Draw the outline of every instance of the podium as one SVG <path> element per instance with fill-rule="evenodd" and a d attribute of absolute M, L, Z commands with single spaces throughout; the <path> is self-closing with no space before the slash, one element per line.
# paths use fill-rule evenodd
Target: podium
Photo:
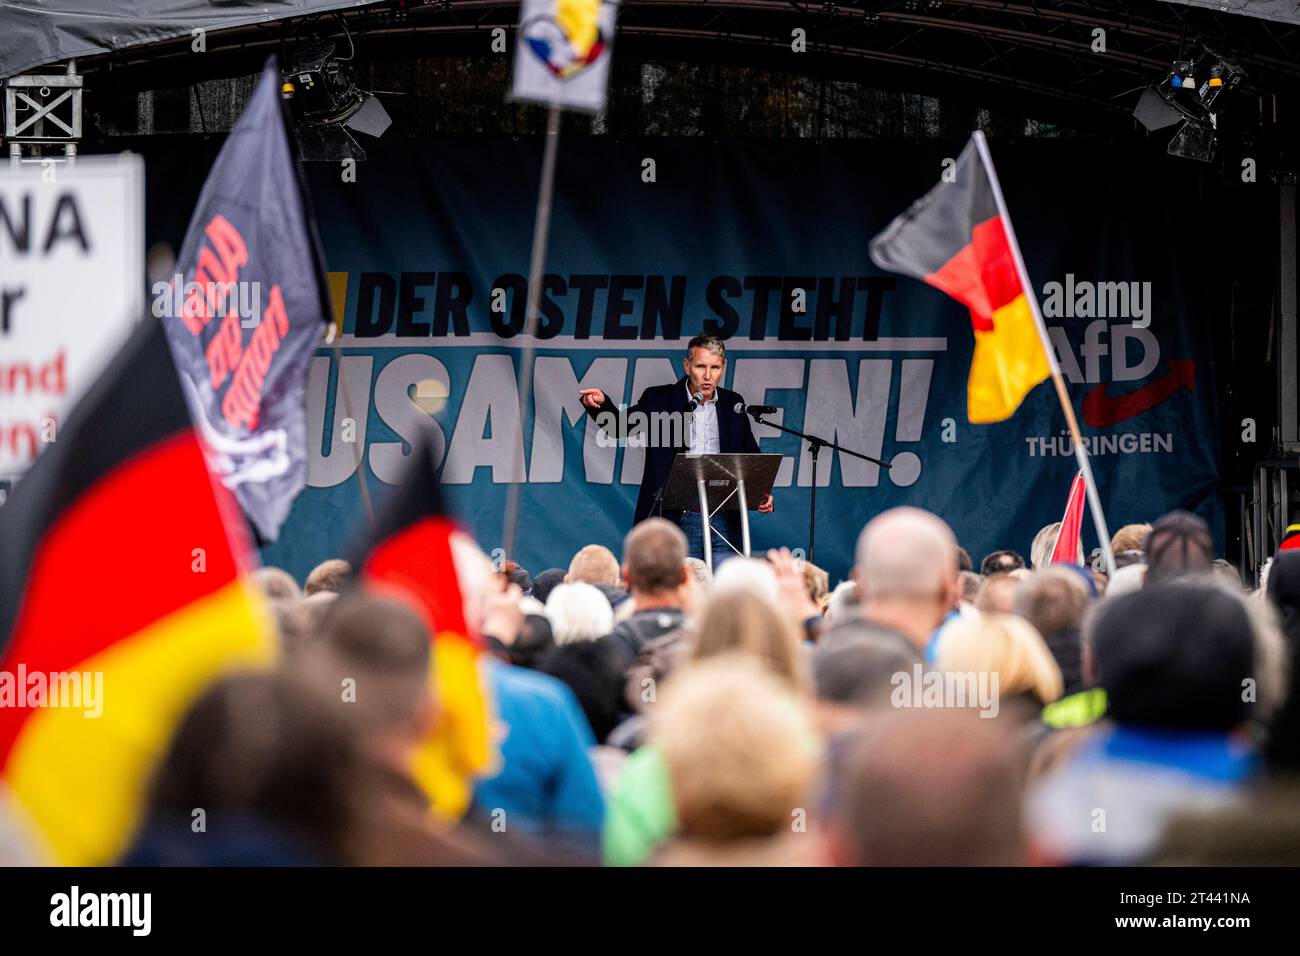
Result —
<path fill-rule="evenodd" d="M 704 532 L 704 560 L 712 572 L 712 516 L 720 511 L 739 511 L 741 523 L 742 546 L 739 550 L 723 536 L 724 542 L 739 554 L 750 556 L 750 541 L 748 511 L 756 509 L 771 491 L 782 457 L 778 454 L 743 453 L 696 454 L 680 453 L 675 458 L 668 477 L 661 491 L 659 510 L 696 511 L 701 513 Z"/>

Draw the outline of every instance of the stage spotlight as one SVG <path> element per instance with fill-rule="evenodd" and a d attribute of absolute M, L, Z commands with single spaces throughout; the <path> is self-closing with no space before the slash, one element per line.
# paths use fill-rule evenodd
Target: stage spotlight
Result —
<path fill-rule="evenodd" d="M 1188 88 L 1195 88 L 1194 65 L 1192 61 L 1182 60 L 1174 63 L 1169 79 L 1171 88 L 1177 90 Z"/>
<path fill-rule="evenodd" d="M 348 129 L 379 138 L 391 124 L 391 118 L 375 96 L 357 88 L 351 66 L 355 51 L 344 23 L 344 32 L 348 42 L 348 56 L 340 56 L 336 40 L 317 36 L 304 40 L 285 43 L 281 57 L 282 95 L 289 103 L 296 121 L 299 158 L 305 161 L 335 162 L 346 159 L 365 160 L 365 153 Z"/>
<path fill-rule="evenodd" d="M 1181 122 L 1181 126 L 1166 151 L 1171 155 L 1207 162 L 1212 161 L 1216 147 L 1217 119 L 1222 95 L 1237 86 L 1246 75 L 1238 64 L 1202 43 L 1195 58 L 1175 61 L 1162 81 L 1144 89 L 1134 112 L 1135 118 L 1149 131 L 1153 132 Z"/>
<path fill-rule="evenodd" d="M 1168 155 L 1191 159 L 1203 162 L 1211 162 L 1214 157 L 1216 144 L 1214 128 L 1188 119 L 1171 140 L 1167 150 Z"/>

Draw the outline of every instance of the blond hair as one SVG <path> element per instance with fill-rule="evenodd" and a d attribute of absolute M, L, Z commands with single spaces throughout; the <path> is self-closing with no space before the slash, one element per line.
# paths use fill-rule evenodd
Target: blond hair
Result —
<path fill-rule="evenodd" d="M 1029 693 L 1043 705 L 1056 699 L 1063 693 L 1063 680 L 1059 667 L 1038 631 L 1024 619 L 1010 614 L 982 613 L 956 619 L 946 626 L 939 643 L 936 663 L 939 670 L 949 672 L 998 673 L 999 696 L 1004 698 Z"/>
<path fill-rule="evenodd" d="M 340 594 L 353 575 L 351 565 L 343 559 L 329 559 L 320 563 L 308 574 L 303 591 L 305 597 L 309 597 L 319 592 L 326 591 Z"/>
<path fill-rule="evenodd" d="M 596 585 L 622 586 L 620 563 L 611 550 L 599 544 L 590 544 L 579 550 L 572 559 L 567 570 L 566 583 L 585 583 Z"/>
<path fill-rule="evenodd" d="M 692 659 L 699 660 L 725 654 L 739 653 L 756 659 L 776 675 L 789 681 L 792 686 L 802 689 L 808 687 L 807 662 L 802 655 L 798 635 L 785 615 L 773 604 L 761 595 L 747 591 L 733 591 L 712 595 L 699 621 L 692 647 Z"/>
<path fill-rule="evenodd" d="M 688 664 L 670 678 L 652 717 L 648 733 L 650 743 L 660 751 L 667 766 L 681 835 L 715 841 L 774 836 L 789 827 L 795 809 L 805 807 L 820 764 L 821 745 L 808 715 L 792 690 L 752 657 L 734 653 Z"/>
<path fill-rule="evenodd" d="M 1144 551 L 1146 539 L 1153 526 L 1149 523 L 1135 523 L 1123 526 L 1115 533 L 1111 540 L 1111 549 L 1114 554 L 1119 554 L 1126 551 Z"/>

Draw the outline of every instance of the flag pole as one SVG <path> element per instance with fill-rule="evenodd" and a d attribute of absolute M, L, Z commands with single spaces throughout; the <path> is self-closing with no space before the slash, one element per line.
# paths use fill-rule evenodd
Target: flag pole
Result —
<path fill-rule="evenodd" d="M 1110 542 L 1110 535 L 1100 501 L 1089 459 L 1056 355 L 1041 314 L 1035 288 L 1031 283 L 1005 202 L 983 130 L 975 130 L 972 135 L 991 184 L 997 209 L 1006 230 L 1022 288 L 1028 301 L 1038 334 L 1047 359 L 1058 398 L 1065 414 L 1080 470 L 1083 474 L 1091 513 L 1099 536 L 1108 576 L 1116 571 L 1115 561 Z"/>
<path fill-rule="evenodd" d="M 526 444 L 533 403 L 531 399 L 535 347 L 541 289 L 548 244 L 557 149 L 560 130 L 561 108 L 552 104 L 549 109 L 530 261 L 523 349 L 520 353 L 519 396 L 521 403 L 521 441 Z M 527 479 L 527 461 L 525 461 L 525 474 L 508 486 L 501 547 L 506 558 L 512 558 L 514 553 L 522 488 Z"/>

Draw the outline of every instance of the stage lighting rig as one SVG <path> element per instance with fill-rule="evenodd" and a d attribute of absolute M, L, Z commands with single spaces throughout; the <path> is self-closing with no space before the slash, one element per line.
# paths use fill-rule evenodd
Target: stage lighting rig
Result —
<path fill-rule="evenodd" d="M 1167 149 L 1168 154 L 1210 163 L 1214 158 L 1221 98 L 1237 86 L 1246 76 L 1245 71 L 1235 62 L 1202 43 L 1195 58 L 1176 60 L 1163 80 L 1145 89 L 1134 111 L 1135 116 L 1147 130 L 1154 132 L 1182 122 Z"/>
<path fill-rule="evenodd" d="M 343 22 L 344 35 L 347 41 L 347 56 L 340 54 L 338 41 L 328 36 L 314 35 L 307 38 L 285 38 L 281 53 L 282 96 L 288 101 L 296 122 L 299 157 L 305 161 L 365 160 L 366 154 L 348 130 L 352 130 L 379 138 L 391 124 L 391 119 L 376 96 L 357 87 L 352 68 L 355 51 L 351 36 Z"/>

